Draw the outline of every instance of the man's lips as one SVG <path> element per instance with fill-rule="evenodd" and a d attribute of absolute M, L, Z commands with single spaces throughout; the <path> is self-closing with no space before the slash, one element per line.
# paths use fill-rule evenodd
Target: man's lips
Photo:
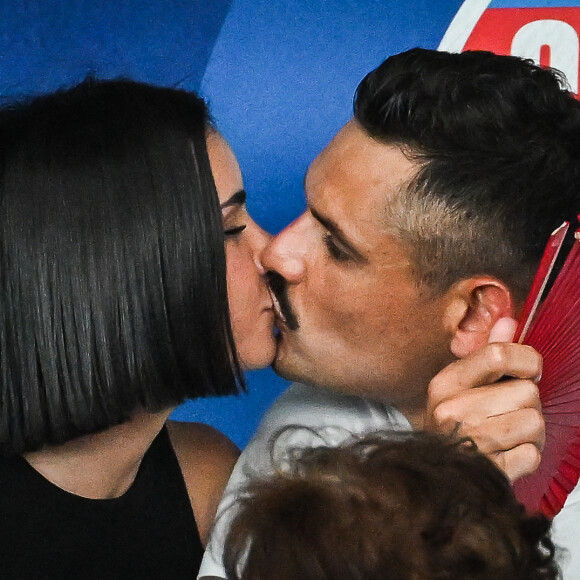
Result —
<path fill-rule="evenodd" d="M 272 299 L 274 312 L 279 321 L 281 322 L 291 330 L 295 330 L 299 328 L 298 320 L 291 307 L 288 299 L 287 290 L 287 282 L 281 275 L 273 271 L 268 271 L 266 275 L 268 283 L 268 288 Z"/>

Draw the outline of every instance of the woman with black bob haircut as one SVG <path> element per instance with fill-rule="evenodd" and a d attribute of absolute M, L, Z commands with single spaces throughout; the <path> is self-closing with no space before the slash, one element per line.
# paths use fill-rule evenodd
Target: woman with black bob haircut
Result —
<path fill-rule="evenodd" d="M 194 578 L 216 506 L 238 452 L 226 437 L 206 425 L 168 423 L 169 412 L 187 398 L 236 394 L 243 380 L 230 326 L 222 218 L 207 145 L 208 135 L 216 134 L 203 101 L 196 94 L 129 81 L 85 81 L 76 87 L 6 106 L 0 110 L 0 512 L 2 519 L 0 558 L 3 578 Z"/>

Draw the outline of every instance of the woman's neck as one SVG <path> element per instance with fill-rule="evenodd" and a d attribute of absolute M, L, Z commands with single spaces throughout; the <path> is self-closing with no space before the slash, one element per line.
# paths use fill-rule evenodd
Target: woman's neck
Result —
<path fill-rule="evenodd" d="M 142 459 L 152 442 L 161 430 L 171 411 L 167 410 L 156 414 L 140 411 L 127 421 L 101 432 L 77 438 L 59 446 L 47 447 L 41 450 L 23 454 L 24 458 L 38 472 L 55 485 L 68 492 L 90 499 L 109 499 L 119 497 L 127 491 L 135 479 Z"/>

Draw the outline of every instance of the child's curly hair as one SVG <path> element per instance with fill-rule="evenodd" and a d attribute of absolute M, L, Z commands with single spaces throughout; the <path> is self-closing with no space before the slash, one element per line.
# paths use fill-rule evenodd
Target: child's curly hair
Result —
<path fill-rule="evenodd" d="M 296 450 L 287 468 L 268 479 L 254 481 L 244 490 L 238 513 L 229 532 L 224 561 L 229 578 L 233 580 L 386 580 L 542 580 L 558 578 L 553 545 L 548 535 L 550 523 L 543 515 L 529 515 L 514 497 L 508 480 L 489 459 L 479 452 L 473 442 L 424 433 L 388 433 L 369 436 L 336 448 L 324 447 Z"/>

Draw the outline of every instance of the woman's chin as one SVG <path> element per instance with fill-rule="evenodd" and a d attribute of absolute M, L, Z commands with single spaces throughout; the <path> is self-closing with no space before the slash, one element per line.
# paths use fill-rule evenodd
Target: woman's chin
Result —
<path fill-rule="evenodd" d="M 251 348 L 241 348 L 238 352 L 238 356 L 242 367 L 245 371 L 258 370 L 271 366 L 275 359 L 276 355 L 277 342 L 275 336 L 270 336 L 259 343 L 255 341 Z"/>

